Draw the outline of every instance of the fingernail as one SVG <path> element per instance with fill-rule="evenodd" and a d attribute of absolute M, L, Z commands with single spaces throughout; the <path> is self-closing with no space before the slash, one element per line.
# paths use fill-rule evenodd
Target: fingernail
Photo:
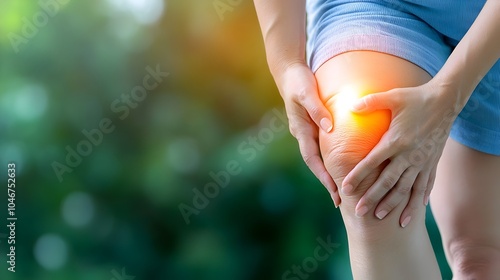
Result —
<path fill-rule="evenodd" d="M 424 199 L 424 203 L 426 207 L 429 203 L 429 195 L 427 195 Z"/>
<path fill-rule="evenodd" d="M 352 192 L 353 188 L 353 186 L 349 184 L 345 186 L 341 189 L 341 190 L 344 195 L 346 195 Z"/>
<path fill-rule="evenodd" d="M 321 118 L 320 124 L 321 128 L 326 132 L 328 133 L 332 130 L 333 126 L 331 121 L 327 118 L 323 118 L 322 120 Z"/>
<path fill-rule="evenodd" d="M 368 211 L 370 209 L 366 206 L 363 206 L 357 210 L 356 211 L 356 215 L 357 217 L 361 217 L 365 215 Z"/>
<path fill-rule="evenodd" d="M 409 224 L 411 220 L 411 216 L 409 216 L 405 218 L 401 225 L 404 229 L 408 224 Z"/>
<path fill-rule="evenodd" d="M 377 218 L 379 218 L 381 220 L 387 216 L 388 212 L 387 210 L 382 210 L 377 213 L 376 214 Z"/>
<path fill-rule="evenodd" d="M 365 102 L 362 100 L 356 102 L 351 105 L 351 110 L 355 111 L 359 111 L 364 109 L 366 106 Z"/>

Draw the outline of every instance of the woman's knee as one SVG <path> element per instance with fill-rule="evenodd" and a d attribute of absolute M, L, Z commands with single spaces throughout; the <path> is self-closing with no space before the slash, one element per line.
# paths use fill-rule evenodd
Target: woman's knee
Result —
<path fill-rule="evenodd" d="M 440 230 L 447 257 L 457 279 L 497 279 L 500 274 L 500 227 L 498 223 L 498 214 L 500 210 L 497 198 L 500 194 L 497 181 L 499 181 L 498 168 L 500 164 L 500 157 L 485 154 L 467 147 L 449 138 L 438 166 L 438 173 L 431 203 L 433 213 Z"/>
<path fill-rule="evenodd" d="M 330 170 L 334 179 L 341 180 L 359 161 L 365 157 L 378 142 L 388 128 L 391 120 L 390 112 L 386 110 L 361 115 L 352 113 L 349 108 L 349 103 L 367 94 L 384 91 L 400 87 L 408 87 L 420 85 L 428 81 L 430 77 L 424 70 L 409 62 L 391 55 L 368 51 L 353 51 L 336 56 L 322 65 L 316 73 L 316 77 L 320 96 L 325 105 L 332 113 L 334 121 L 334 129 L 332 133 L 320 135 L 320 143 L 322 155 L 327 163 L 331 163 Z"/>
<path fill-rule="evenodd" d="M 456 279 L 497 279 L 498 275 L 500 272 L 500 246 L 494 242 L 488 242 L 484 240 L 473 240 L 470 238 L 456 238 L 448 243 L 446 247 L 450 258 L 452 269 Z"/>
<path fill-rule="evenodd" d="M 330 134 L 320 132 L 320 146 L 325 165 L 337 185 L 341 185 L 343 178 L 353 169 L 355 165 L 365 157 L 378 142 L 388 128 L 391 120 L 390 111 L 379 111 L 363 115 L 353 114 L 349 109 L 349 102 L 367 94 L 389 90 L 395 88 L 417 86 L 426 82 L 431 78 L 424 70 L 405 60 L 387 54 L 365 51 L 356 51 L 339 55 L 329 60 L 319 68 L 316 74 L 320 97 L 332 113 L 334 121 L 334 129 Z M 379 176 L 386 164 L 386 162 L 372 172 L 359 187 L 356 194 L 348 197 L 342 197 L 342 211 L 346 224 L 352 223 L 356 227 L 362 227 L 368 232 L 376 232 L 382 229 L 394 219 L 394 231 L 399 226 L 397 212 L 401 213 L 404 205 L 395 209 L 393 214 L 380 222 L 373 214 L 362 218 L 354 217 L 355 207 L 360 198 Z"/>

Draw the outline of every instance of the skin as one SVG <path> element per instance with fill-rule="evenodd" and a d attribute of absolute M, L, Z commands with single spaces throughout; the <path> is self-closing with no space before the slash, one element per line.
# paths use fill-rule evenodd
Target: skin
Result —
<path fill-rule="evenodd" d="M 306 35 L 305 27 L 306 25 L 305 0 L 254 0 L 255 5 L 264 39 L 269 68 L 285 104 L 291 134 L 297 139 L 302 157 L 307 165 L 329 192 L 336 207 L 341 203 L 337 187 L 325 167 L 321 158 L 318 143 L 319 126 L 323 131 L 328 132 L 332 130 L 332 116 L 319 98 L 315 77 L 304 60 Z"/>
<path fill-rule="evenodd" d="M 446 137 L 438 137 L 443 140 L 436 141 L 433 137 L 436 133 L 448 135 L 454 120 L 465 105 L 477 85 L 500 57 L 500 0 L 488 0 L 471 27 L 454 50 L 438 74 L 428 82 L 418 87 L 396 89 L 371 95 L 359 101 L 354 111 L 361 113 L 384 109 L 391 110 L 393 118 L 389 130 L 369 154 L 352 170 L 343 183 L 344 192 L 349 193 L 377 166 L 388 159 L 393 163 L 387 167 L 379 178 L 360 200 L 356 209 L 359 215 L 366 215 L 369 211 L 362 213 L 360 209 L 390 212 L 403 197 L 393 196 L 389 199 L 383 199 L 392 188 L 398 188 L 398 181 L 409 177 L 414 179 L 413 185 L 413 194 L 400 220 L 406 220 L 422 202 L 427 203 L 434 179 L 435 169 L 444 148 Z M 411 162 L 412 153 L 418 153 L 424 143 L 430 143 L 431 149 L 425 153 L 422 160 L 418 162 Z"/>
<path fill-rule="evenodd" d="M 336 65 L 336 58 L 329 60 L 316 74 L 316 79 L 304 60 L 305 46 L 305 0 L 254 0 L 264 39 L 268 63 L 286 107 L 292 135 L 297 138 L 302 156 L 309 167 L 329 191 L 336 206 L 340 204 L 348 234 L 352 268 L 356 279 L 408 279 L 409 275 L 417 275 L 415 279 L 440 279 L 425 230 L 423 211 L 436 177 L 436 191 L 432 198 L 432 209 L 441 232 L 444 246 L 456 280 L 467 279 L 497 279 L 500 260 L 498 217 L 500 210 L 495 200 L 500 195 L 498 186 L 500 162 L 499 158 L 472 150 L 450 140 L 445 147 L 451 125 L 481 79 L 500 57 L 500 0 L 489 0 L 474 23 L 436 76 L 429 80 L 421 80 L 423 71 L 407 61 L 399 60 L 416 71 L 400 80 L 391 77 L 399 75 L 397 71 L 381 76 L 377 71 L 360 76 L 358 72 L 365 68 L 349 68 L 352 63 L 341 63 L 340 69 L 330 73 L 328 65 Z M 341 123 L 342 116 L 338 116 L 336 98 L 330 97 L 341 91 L 351 76 L 356 77 L 355 82 L 371 81 L 364 90 L 374 91 L 353 105 L 352 111 L 359 115 L 366 114 L 369 120 L 373 111 L 389 110 L 391 118 L 389 127 L 372 150 L 368 149 L 380 135 L 352 129 L 352 122 Z M 384 79 L 390 76 L 393 84 L 383 87 L 373 77 Z M 420 161 L 411 160 L 413 153 L 421 151 L 425 151 Z M 443 153 L 437 176 L 435 167 Z M 324 104 L 319 98 L 318 86 L 322 92 Z M 345 147 L 346 143 L 355 143 L 356 148 Z M 332 132 L 332 113 L 336 119 Z M 336 186 L 342 186 L 342 198 Z M 354 67 L 368 64 L 363 61 Z"/>
<path fill-rule="evenodd" d="M 319 137 L 321 152 L 326 167 L 337 185 L 341 185 L 344 178 L 358 162 L 362 160 L 377 143 L 389 127 L 391 116 L 389 111 L 378 111 L 364 115 L 353 114 L 348 107 L 352 100 L 373 92 L 404 86 L 415 86 L 427 82 L 430 78 L 428 74 L 416 66 L 402 59 L 381 53 L 356 51 L 339 55 L 326 62 L 316 73 L 320 97 L 334 117 L 334 130 L 329 133 L 320 133 Z M 425 226 L 425 208 L 421 207 L 416 213 L 414 222 L 405 228 L 401 228 L 398 221 L 405 204 L 401 204 L 385 219 L 381 221 L 372 214 L 360 218 L 355 215 L 355 207 L 362 195 L 375 181 L 384 169 L 385 163 L 372 170 L 354 193 L 348 196 L 341 195 L 342 202 L 340 208 L 348 235 L 350 258 L 354 279 L 394 280 L 405 279 L 442 279 L 439 270 Z M 405 193 L 404 199 L 408 201 L 411 193 Z"/>
<path fill-rule="evenodd" d="M 431 195 L 431 208 L 440 231 L 448 261 L 453 271 L 454 280 L 466 280 L 470 279 L 493 280 L 498 279 L 500 272 L 500 225 L 497 220 L 500 215 L 500 205 L 498 201 L 500 194 L 500 157 L 482 153 L 469 148 L 449 138 L 438 166 L 438 170 L 434 189 Z"/>

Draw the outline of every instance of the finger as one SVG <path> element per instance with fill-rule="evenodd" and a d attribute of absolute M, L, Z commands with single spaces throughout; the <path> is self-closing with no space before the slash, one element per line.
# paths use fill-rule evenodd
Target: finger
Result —
<path fill-rule="evenodd" d="M 429 203 L 430 194 L 433 188 L 434 183 L 435 181 L 437 165 L 431 171 L 429 177 L 426 190 L 424 197 L 424 204 L 426 207 Z"/>
<path fill-rule="evenodd" d="M 317 91 L 305 93 L 300 95 L 300 105 L 304 107 L 310 117 L 314 122 L 319 127 L 327 133 L 329 133 L 333 128 L 332 116 L 329 110 L 328 110 L 320 99 L 318 94 Z"/>
<path fill-rule="evenodd" d="M 288 101 L 290 102 L 285 102 L 285 106 L 287 115 L 289 122 L 289 129 L 291 134 L 298 139 L 299 134 L 311 135 L 316 138 L 318 134 L 318 128 L 310 118 L 306 110 L 306 109 L 292 101 Z"/>
<path fill-rule="evenodd" d="M 385 139 L 391 136 L 384 135 L 377 145 L 370 151 L 368 155 L 357 164 L 348 174 L 344 179 L 342 186 L 341 191 L 346 195 L 352 194 L 358 186 L 373 170 L 381 165 L 385 161 L 390 158 L 394 155 L 393 148 L 394 148 L 385 143 L 389 143 L 391 142 Z M 409 166 L 405 166 L 405 170 L 406 168 Z"/>
<path fill-rule="evenodd" d="M 404 228 L 410 223 L 412 218 L 416 213 L 420 206 L 422 207 L 421 201 L 423 200 L 425 193 L 429 177 L 430 172 L 423 172 L 425 173 L 420 172 L 416 179 L 412 189 L 411 197 L 407 205 L 403 211 L 400 218 L 400 225 Z"/>
<path fill-rule="evenodd" d="M 302 106 L 287 106 L 287 104 L 296 104 L 291 102 L 285 104 L 286 110 L 288 114 L 290 130 L 291 134 L 298 140 L 300 152 L 307 166 L 326 188 L 329 192 L 336 208 L 342 202 L 336 185 L 324 166 L 323 160 L 321 160 L 317 137 L 318 137 L 318 129 L 308 115 L 307 111 Z"/>
<path fill-rule="evenodd" d="M 406 198 L 410 192 L 415 181 L 419 173 L 417 169 L 411 167 L 404 171 L 396 185 L 390 193 L 380 202 L 375 211 L 375 215 L 380 219 L 384 218 Z"/>
<path fill-rule="evenodd" d="M 333 201 L 336 208 L 338 208 L 340 206 L 341 200 L 340 196 L 338 192 L 339 191 L 334 191 L 336 192 L 330 193 L 331 195 L 332 201 Z"/>
<path fill-rule="evenodd" d="M 317 141 L 314 137 L 304 134 L 300 134 L 297 139 L 299 143 L 299 148 L 304 161 L 309 168 L 313 173 L 327 189 L 334 200 L 334 203 L 337 208 L 340 203 L 340 196 L 338 196 L 338 192 L 337 187 L 330 175 L 326 169 L 322 160 L 320 156 L 320 153 Z"/>
<path fill-rule="evenodd" d="M 375 182 L 366 192 L 361 198 L 358 203 L 356 207 L 356 215 L 360 217 L 364 216 L 369 210 L 376 206 L 387 193 L 390 192 L 399 180 L 404 172 L 409 166 L 402 168 L 403 164 L 396 160 L 394 160 L 386 166 L 378 178 Z"/>
<path fill-rule="evenodd" d="M 375 111 L 375 110 L 392 109 L 396 99 L 397 95 L 395 90 L 385 92 L 375 93 L 367 95 L 353 103 L 351 107 L 351 110 L 356 113 L 369 113 Z"/>

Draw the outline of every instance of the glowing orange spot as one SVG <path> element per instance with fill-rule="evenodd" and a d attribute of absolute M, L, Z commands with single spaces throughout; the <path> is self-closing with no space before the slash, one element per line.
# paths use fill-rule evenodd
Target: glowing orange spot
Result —
<path fill-rule="evenodd" d="M 361 95 L 361 91 L 351 86 L 344 86 L 335 96 L 335 110 L 337 115 L 337 113 L 343 116 L 347 116 L 352 117 L 351 114 L 348 114 L 352 105 L 355 102 L 360 98 L 362 97 Z"/>
<path fill-rule="evenodd" d="M 357 114 L 352 112 L 351 109 L 352 104 L 362 97 L 369 94 L 369 93 L 355 86 L 345 86 L 334 96 L 333 105 L 333 112 L 335 124 L 333 129 L 341 129 L 350 133 L 354 133 L 365 138 L 367 147 L 362 147 L 367 152 L 373 148 L 383 135 L 388 129 L 391 121 L 391 114 L 389 110 L 381 110 L 366 114 Z"/>

